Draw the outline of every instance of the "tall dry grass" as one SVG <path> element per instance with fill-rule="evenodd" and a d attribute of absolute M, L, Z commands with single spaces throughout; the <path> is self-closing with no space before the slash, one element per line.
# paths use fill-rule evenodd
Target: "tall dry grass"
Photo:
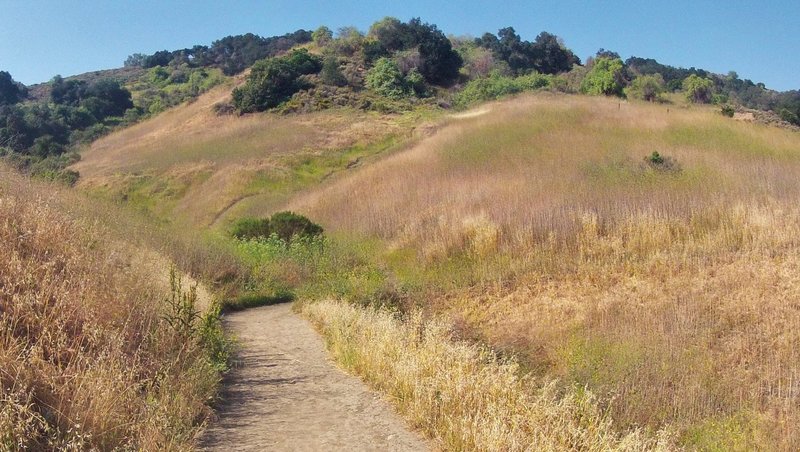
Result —
<path fill-rule="evenodd" d="M 169 326 L 164 301 L 169 289 L 157 283 L 164 278 L 131 264 L 130 248 L 121 244 L 93 220 L 63 213 L 60 196 L 52 187 L 35 184 L 4 169 L 0 171 L 0 450 L 97 450 L 126 449 L 161 450 L 190 448 L 196 433 L 196 424 L 208 413 L 206 404 L 215 393 L 218 382 L 218 369 L 213 366 L 201 344 Z"/>
<path fill-rule="evenodd" d="M 289 206 L 310 213 L 337 229 L 375 235 L 394 241 L 399 246 L 410 245 L 433 257 L 444 254 L 450 248 L 462 246 L 471 223 L 485 219 L 502 232 L 499 244 L 506 249 L 523 249 L 554 234 L 563 239 L 576 237 L 585 212 L 596 215 L 603 224 L 626 219 L 632 214 L 648 212 L 670 218 L 688 218 L 693 212 L 741 200 L 774 197 L 790 199 L 798 193 L 796 181 L 800 171 L 797 134 L 783 130 L 738 123 L 704 110 L 686 110 L 639 104 L 619 105 L 617 101 L 574 96 L 538 96 L 498 105 L 487 114 L 456 121 L 416 147 L 363 170 L 327 187 L 299 195 Z M 684 167 L 681 172 L 664 174 L 642 168 L 644 157 L 655 151 L 674 158 Z"/>
<path fill-rule="evenodd" d="M 368 146 L 407 132 L 410 127 L 403 118 L 355 111 L 331 111 L 285 116 L 273 114 L 219 115 L 214 112 L 214 104 L 230 100 L 230 86 L 220 86 L 202 95 L 194 102 L 176 107 L 148 120 L 103 137 L 81 152 L 81 160 L 70 168 L 80 173 L 79 187 L 105 197 L 118 200 L 147 211 L 160 220 L 184 219 L 191 227 L 215 225 L 220 216 L 244 200 L 248 205 L 244 209 L 257 210 L 261 205 L 281 202 L 306 179 L 317 180 L 333 170 L 339 170 L 362 155 L 343 155 L 353 148 Z M 337 156 L 345 160 L 330 168 L 318 163 Z"/>
<path fill-rule="evenodd" d="M 788 131 L 732 121 L 708 110 L 621 103 L 607 99 L 540 95 L 495 105 L 490 113 L 456 121 L 416 147 L 297 198 L 287 206 L 320 222 L 330 231 L 383 239 L 387 262 L 414 287 L 425 286 L 423 306 L 453 316 L 470 334 L 519 356 L 534 374 L 588 386 L 611 411 L 616 429 L 675 427 L 686 446 L 715 449 L 797 449 L 800 423 L 800 281 L 797 277 L 800 179 L 800 135 Z M 643 161 L 654 151 L 673 158 L 681 165 L 681 171 L 657 171 Z"/>
<path fill-rule="evenodd" d="M 319 328 L 333 356 L 346 368 L 360 375 L 372 385 L 389 396 L 395 406 L 411 423 L 433 439 L 442 450 L 517 451 L 550 451 L 573 450 L 593 451 L 622 450 L 668 450 L 669 436 L 662 432 L 658 438 L 648 438 L 637 431 L 621 437 L 614 432 L 610 420 L 599 408 L 592 394 L 577 387 L 563 392 L 554 382 L 522 376 L 515 361 L 498 359 L 489 349 L 454 341 L 449 327 L 442 322 L 423 319 L 419 313 L 411 314 L 403 322 L 387 312 L 367 310 L 343 303 L 324 301 L 303 305 L 303 311 Z"/>

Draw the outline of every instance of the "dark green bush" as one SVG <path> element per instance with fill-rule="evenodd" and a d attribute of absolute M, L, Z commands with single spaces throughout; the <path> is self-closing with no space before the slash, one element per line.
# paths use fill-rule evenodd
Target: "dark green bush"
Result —
<path fill-rule="evenodd" d="M 788 109 L 784 108 L 779 111 L 779 116 L 785 121 L 796 125 L 800 125 L 800 116 L 793 112 Z"/>
<path fill-rule="evenodd" d="M 283 292 L 275 295 L 255 294 L 247 294 L 225 301 L 221 307 L 223 311 L 229 312 L 232 311 L 239 311 L 250 308 L 258 307 L 291 302 L 295 300 L 295 296 L 289 292 Z"/>
<path fill-rule="evenodd" d="M 323 234 L 323 228 L 312 222 L 306 217 L 287 211 L 274 213 L 271 218 L 241 218 L 232 226 L 231 235 L 239 239 L 245 240 L 256 238 L 266 238 L 274 235 L 288 243 L 295 237 L 314 237 Z"/>
<path fill-rule="evenodd" d="M 253 66 L 245 84 L 233 90 L 233 104 L 240 112 L 247 113 L 266 110 L 276 107 L 290 98 L 294 93 L 309 87 L 300 76 L 318 73 L 322 68 L 322 58 L 308 53 L 307 49 L 299 49 L 281 57 L 270 58 L 256 62 Z"/>
<path fill-rule="evenodd" d="M 645 157 L 644 159 L 646 166 L 654 170 L 664 172 L 677 172 L 681 171 L 681 166 L 676 160 L 671 157 L 661 155 L 656 150 L 650 155 Z"/>
<path fill-rule="evenodd" d="M 326 55 L 323 61 L 321 72 L 321 80 L 327 85 L 341 87 L 347 85 L 347 80 L 344 76 L 339 66 L 340 64 L 337 57 L 331 53 L 330 55 Z"/>
<path fill-rule="evenodd" d="M 280 238 L 286 241 L 290 241 L 295 236 L 311 237 L 320 235 L 324 232 L 322 227 L 312 222 L 306 217 L 287 211 L 275 213 L 269 221 L 272 234 L 276 234 Z"/>
<path fill-rule="evenodd" d="M 235 222 L 231 230 L 231 235 L 239 239 L 246 239 L 262 237 L 267 237 L 271 234 L 270 225 L 270 220 L 267 218 L 262 219 L 256 218 L 241 218 Z"/>
<path fill-rule="evenodd" d="M 729 105 L 723 105 L 721 108 L 721 114 L 727 117 L 731 117 L 732 118 L 734 116 L 735 110 L 733 106 Z"/>

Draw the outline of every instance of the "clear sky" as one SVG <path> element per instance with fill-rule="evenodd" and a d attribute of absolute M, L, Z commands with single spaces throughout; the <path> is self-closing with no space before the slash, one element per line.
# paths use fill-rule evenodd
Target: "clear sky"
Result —
<path fill-rule="evenodd" d="M 525 39 L 532 40 L 542 30 L 561 36 L 567 45 L 584 60 L 602 47 L 617 52 L 624 58 L 631 56 L 649 57 L 673 66 L 696 67 L 724 74 L 733 69 L 741 76 L 779 90 L 800 89 L 800 0 L 745 0 L 597 1 L 553 0 L 548 1 L 408 0 L 381 1 L 359 0 L 320 1 L 294 0 L 261 1 L 221 0 L 172 1 L 168 0 L 0 0 L 0 70 L 9 71 L 16 80 L 29 84 L 46 81 L 56 74 L 67 76 L 94 70 L 119 67 L 129 54 L 178 49 L 211 42 L 224 36 L 251 32 L 264 36 L 283 34 L 300 28 L 313 29 L 322 24 L 334 29 L 351 24 L 366 32 L 371 23 L 385 16 L 393 16 L 405 21 L 414 16 L 435 24 L 447 34 L 477 36 L 510 25 Z"/>

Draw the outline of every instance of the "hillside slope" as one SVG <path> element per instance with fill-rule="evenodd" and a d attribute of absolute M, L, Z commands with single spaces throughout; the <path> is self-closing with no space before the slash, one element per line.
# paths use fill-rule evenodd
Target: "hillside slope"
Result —
<path fill-rule="evenodd" d="M 231 86 L 220 86 L 203 95 L 195 102 L 172 109 L 152 119 L 102 138 L 81 154 L 82 159 L 71 168 L 81 173 L 79 186 L 142 207 L 161 218 L 178 217 L 193 224 L 209 227 L 232 207 L 247 199 L 251 203 L 239 206 L 244 211 L 257 203 L 261 211 L 268 211 L 287 196 L 301 188 L 320 181 L 331 173 L 358 163 L 364 158 L 384 150 L 401 141 L 410 133 L 413 119 L 353 111 L 330 111 L 297 116 L 259 114 L 243 116 L 216 114 L 214 105 L 230 101 Z"/>
<path fill-rule="evenodd" d="M 34 183 L 4 167 L 0 167 L 0 352 L 0 450 L 174 450 L 192 447 L 199 425 L 210 411 L 206 404 L 215 396 L 219 382 L 219 362 L 207 346 L 212 334 L 221 334 L 214 317 L 204 317 L 202 329 L 194 319 L 186 319 L 188 304 L 179 312 L 167 300 L 189 294 L 187 283 L 170 286 L 169 262 L 134 242 L 127 242 L 104 226 L 103 212 L 95 203 L 87 216 L 83 198 L 75 193 L 65 193 L 50 185 Z M 175 327 L 181 320 L 190 330 Z M 140 231 L 128 230 L 129 237 Z"/>
<path fill-rule="evenodd" d="M 215 116 L 211 107 L 228 96 L 220 87 L 192 103 L 99 141 L 83 155 L 81 188 L 138 206 L 162 219 L 176 217 L 202 229 L 224 226 L 226 219 L 292 209 L 319 222 L 338 243 L 324 252 L 354 248 L 345 258 L 331 258 L 331 270 L 319 262 L 264 263 L 259 259 L 265 276 L 299 284 L 311 277 L 314 294 L 371 301 L 417 306 L 452 319 L 458 335 L 519 356 L 527 370 L 537 377 L 558 379 L 565 388 L 587 388 L 597 395 L 619 431 L 674 431 L 680 444 L 705 449 L 797 449 L 800 387 L 800 314 L 798 281 L 800 214 L 794 202 L 800 194 L 800 135 L 790 131 L 727 119 L 711 108 L 630 103 L 604 98 L 543 94 L 515 98 L 435 123 L 431 133 L 413 135 L 430 116 L 425 112 L 397 117 L 341 110 L 302 115 Z"/>
<path fill-rule="evenodd" d="M 487 114 L 455 121 L 415 147 L 348 174 L 320 188 L 301 193 L 285 206 L 315 219 L 333 233 L 381 242 L 381 259 L 397 279 L 397 286 L 430 311 L 448 314 L 467 334 L 522 357 L 534 374 L 559 377 L 565 383 L 586 386 L 606 400 L 618 428 L 672 426 L 683 444 L 701 448 L 750 449 L 766 444 L 773 449 L 797 449 L 800 390 L 800 283 L 796 270 L 800 262 L 800 211 L 795 204 L 800 192 L 800 135 L 789 131 L 730 120 L 707 108 L 679 108 L 586 97 L 537 95 L 499 103 Z"/>

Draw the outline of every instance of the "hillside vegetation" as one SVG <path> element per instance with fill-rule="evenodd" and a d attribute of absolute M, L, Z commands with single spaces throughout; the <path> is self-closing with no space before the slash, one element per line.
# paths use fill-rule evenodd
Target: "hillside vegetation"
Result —
<path fill-rule="evenodd" d="M 433 24 L 384 18 L 364 33 L 350 26 L 333 32 L 325 27 L 268 38 L 253 35 L 229 36 L 206 46 L 129 57 L 120 80 L 99 77 L 55 78 L 32 96 L 6 72 L 0 72 L 0 156 L 20 170 L 76 185 L 80 193 L 67 194 L 0 169 L 0 387 L 0 446 L 7 448 L 137 448 L 155 450 L 190 447 L 225 365 L 226 343 L 220 335 L 218 303 L 202 316 L 191 291 L 167 278 L 169 265 L 138 265 L 166 261 L 205 283 L 232 309 L 290 300 L 319 328 L 336 360 L 386 394 L 405 417 L 447 450 L 611 449 L 800 450 L 800 208 L 799 92 L 778 93 L 736 75 L 678 68 L 601 49 L 584 63 L 556 36 L 545 32 L 526 42 L 510 27 L 475 38 L 449 38 Z"/>
<path fill-rule="evenodd" d="M 200 308 L 208 309 L 209 299 L 198 299 L 197 292 L 178 279 L 170 280 L 169 266 L 153 252 L 122 241 L 96 218 L 103 216 L 99 210 L 87 216 L 84 209 L 76 206 L 81 198 L 55 190 L 50 186 L 32 183 L 6 168 L 0 168 L 0 281 L 0 450 L 172 450 L 188 448 L 194 441 L 199 425 L 209 413 L 207 405 L 216 395 L 220 371 L 226 366 L 224 344 L 215 311 L 201 315 Z"/>
<path fill-rule="evenodd" d="M 601 49 L 583 63 L 558 36 L 544 31 L 528 42 L 511 27 L 502 28 L 495 34 L 487 32 L 477 38 L 448 36 L 435 25 L 413 18 L 405 22 L 387 16 L 371 25 L 366 34 L 354 27 L 343 27 L 335 33 L 324 25 L 314 31 L 300 30 L 279 36 L 263 37 L 251 33 L 218 39 L 209 46 L 201 45 L 172 51 L 162 50 L 151 55 L 133 54 L 126 59 L 123 68 L 93 72 L 65 78 L 55 75 L 49 83 L 27 87 L 15 81 L 8 72 L 0 71 L 0 157 L 31 174 L 73 185 L 80 174 L 64 168 L 76 162 L 79 148 L 116 129 L 137 123 L 183 102 L 192 102 L 202 93 L 243 73 L 245 82 L 233 89 L 231 102 L 220 103 L 216 111 L 246 113 L 270 110 L 287 113 L 318 111 L 344 107 L 381 113 L 411 111 L 418 107 L 463 107 L 511 94 L 545 88 L 559 92 L 609 96 L 669 103 L 678 95 L 693 103 L 713 103 L 726 113 L 796 129 L 800 124 L 800 91 L 775 92 L 732 71 L 723 75 L 696 68 L 681 68 L 634 56 L 624 60 L 617 52 Z"/>
<path fill-rule="evenodd" d="M 118 200 L 148 212 L 157 218 L 205 227 L 219 224 L 221 218 L 245 212 L 257 205 L 260 210 L 276 206 L 298 190 L 320 182 L 331 174 L 359 164 L 365 159 L 392 148 L 411 136 L 418 118 L 429 114 L 423 109 L 400 116 L 350 110 L 320 112 L 304 115 L 252 115 L 243 117 L 216 114 L 213 106 L 229 101 L 231 86 L 225 85 L 213 89 L 194 102 L 168 111 L 156 117 L 98 140 L 82 154 L 82 160 L 70 168 L 82 174 L 79 186 L 105 197 Z"/>
<path fill-rule="evenodd" d="M 419 309 L 454 326 L 447 339 L 477 341 L 518 359 L 520 372 L 563 395 L 587 393 L 610 439 L 646 448 L 674 445 L 703 449 L 796 449 L 800 318 L 795 298 L 799 218 L 797 208 L 800 137 L 792 131 L 731 120 L 710 107 L 664 105 L 545 93 L 494 103 L 459 115 L 381 115 L 348 109 L 299 115 L 215 116 L 209 109 L 228 94 L 221 87 L 195 102 L 104 139 L 85 154 L 82 187 L 96 194 L 106 194 L 165 219 L 176 212 L 200 228 L 226 232 L 233 218 L 268 215 L 288 208 L 323 225 L 327 237 L 309 240 L 254 239 L 235 242 L 236 251 L 253 276 L 251 290 L 278 299 L 295 295 L 305 302 L 332 297 L 402 313 Z M 353 338 L 374 335 L 339 315 L 351 316 L 332 305 L 308 309 L 342 363 L 390 394 L 403 390 L 399 400 L 416 423 L 438 425 L 444 401 L 427 404 L 422 380 L 406 380 L 377 359 L 375 342 Z M 428 433 L 457 450 L 466 437 L 445 429 Z M 187 177 L 182 189 L 169 189 L 186 168 L 207 167 L 207 177 Z M 459 410 L 482 412 L 474 427 L 495 414 L 481 411 L 478 396 Z M 349 149 L 367 149 L 367 160 L 349 159 Z M 577 409 L 569 400 L 552 399 L 563 410 Z M 322 162 L 335 162 L 322 172 L 310 171 Z M 209 185 L 217 177 L 227 185 Z"/>
<path fill-rule="evenodd" d="M 490 112 L 455 122 L 419 145 L 296 197 L 287 207 L 318 220 L 328 231 L 380 242 L 371 249 L 388 268 L 394 289 L 429 312 L 450 315 L 464 334 L 520 356 L 531 373 L 592 389 L 609 408 L 616 427 L 674 428 L 682 444 L 703 449 L 796 449 L 797 441 L 800 348 L 797 268 L 799 215 L 796 205 L 800 167 L 800 135 L 779 129 L 737 123 L 705 109 L 675 109 L 643 104 L 622 104 L 606 99 L 539 95 L 491 106 Z"/>

